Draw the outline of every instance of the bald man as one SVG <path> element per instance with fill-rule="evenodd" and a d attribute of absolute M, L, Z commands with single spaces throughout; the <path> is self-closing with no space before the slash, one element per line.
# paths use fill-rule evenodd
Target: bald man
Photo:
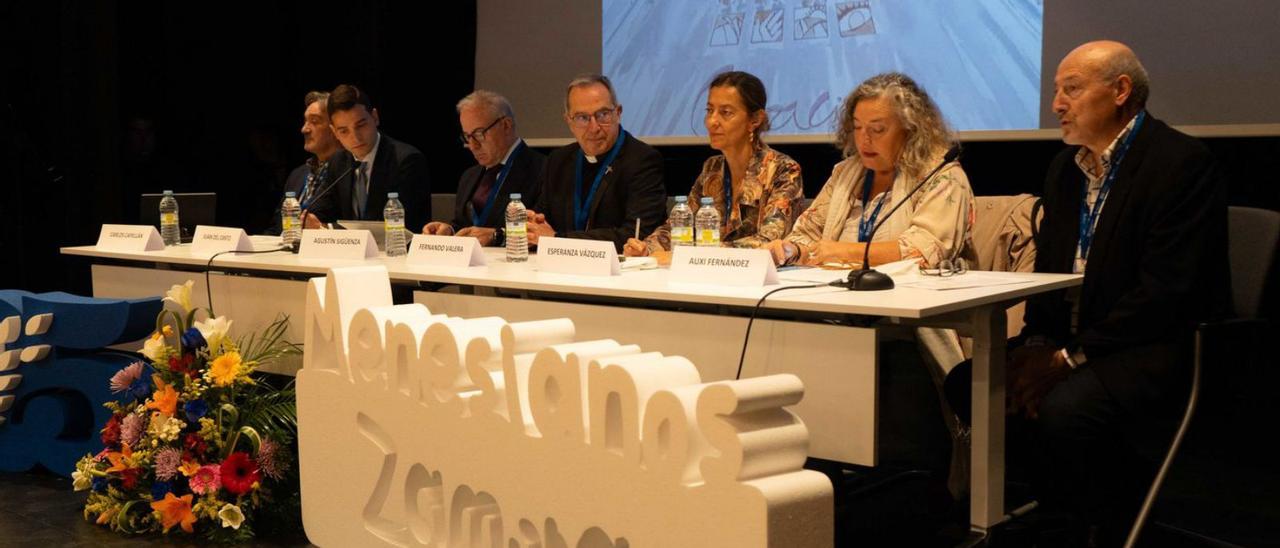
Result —
<path fill-rule="evenodd" d="M 1099 545 L 1119 545 L 1124 539 L 1155 471 L 1159 455 L 1170 441 L 1178 407 L 1186 404 L 1194 325 L 1228 310 L 1225 187 L 1216 176 L 1210 152 L 1197 140 L 1171 128 L 1145 110 L 1150 88 L 1146 71 L 1131 48 L 1114 41 L 1085 43 L 1068 54 L 1056 69 L 1053 107 L 1068 147 L 1050 164 L 1044 190 L 1044 214 L 1037 243 L 1036 272 L 1083 273 L 1083 284 L 1078 292 L 1049 294 L 1029 302 L 1024 330 L 1009 356 L 1008 388 L 1012 406 L 1029 419 L 1027 425 L 1037 442 L 1030 450 L 1039 455 L 1040 501 L 1068 511 L 1094 527 Z M 967 412 L 969 368 L 958 367 L 948 381 L 948 396 Z"/>

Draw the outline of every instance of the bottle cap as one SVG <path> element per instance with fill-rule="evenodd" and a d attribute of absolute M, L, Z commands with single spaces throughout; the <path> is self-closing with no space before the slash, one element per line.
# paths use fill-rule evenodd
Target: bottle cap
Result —
<path fill-rule="evenodd" d="M 510 199 L 513 200 L 520 200 L 522 197 L 521 193 L 513 193 L 511 194 L 510 195 Z"/>
<path fill-rule="evenodd" d="M 713 203 L 713 199 L 714 198 L 705 196 L 700 199 L 700 204 L 704 205 L 708 205 Z"/>
<path fill-rule="evenodd" d="M 164 196 L 171 196 L 173 195 L 173 191 L 171 190 L 164 190 L 163 193 Z"/>
<path fill-rule="evenodd" d="M 388 199 L 398 199 L 398 192 L 389 192 L 387 196 L 388 196 Z"/>
<path fill-rule="evenodd" d="M 288 191 L 286 192 L 285 193 L 285 197 L 288 198 L 296 198 L 296 193 L 292 191 Z"/>
<path fill-rule="evenodd" d="M 687 201 L 687 196 L 677 196 L 674 198 L 676 203 L 686 203 Z"/>

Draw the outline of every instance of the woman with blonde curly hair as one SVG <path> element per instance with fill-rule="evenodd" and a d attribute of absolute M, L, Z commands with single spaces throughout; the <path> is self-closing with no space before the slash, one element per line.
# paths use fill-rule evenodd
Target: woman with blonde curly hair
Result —
<path fill-rule="evenodd" d="M 935 103 L 913 79 L 899 73 L 884 73 L 864 81 L 844 101 L 836 141 L 846 158 L 839 163 L 813 203 L 799 217 L 790 236 L 767 245 L 777 264 L 861 263 L 867 239 L 876 223 L 884 222 L 870 242 L 870 262 L 875 265 L 916 257 L 922 266 L 935 267 L 943 260 L 972 259 L 971 231 L 974 223 L 974 198 L 966 175 L 958 162 L 951 162 L 936 173 L 893 216 L 884 217 L 942 158 L 955 141 Z"/>

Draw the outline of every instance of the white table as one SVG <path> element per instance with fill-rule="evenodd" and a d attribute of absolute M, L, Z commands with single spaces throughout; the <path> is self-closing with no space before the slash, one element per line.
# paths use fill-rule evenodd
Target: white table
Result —
<path fill-rule="evenodd" d="M 247 330 L 259 327 L 280 311 L 303 317 L 303 280 L 338 265 L 385 264 L 394 283 L 454 284 L 475 290 L 477 296 L 419 292 L 414 298 L 436 311 L 459 316 L 486 315 L 499 311 L 508 320 L 569 316 L 582 331 L 623 339 L 649 329 L 653 336 L 641 346 L 649 350 L 691 323 L 716 338 L 740 332 L 747 319 L 740 315 L 774 287 L 739 288 L 669 283 L 666 269 L 630 272 L 614 277 L 569 276 L 536 272 L 531 263 L 509 264 L 501 259 L 501 250 L 489 250 L 489 266 L 466 268 L 437 268 L 405 265 L 405 258 L 381 258 L 364 261 L 308 261 L 291 254 L 221 255 L 212 263 L 215 270 L 239 273 L 211 275 L 218 313 L 230 316 Z M 892 323 L 953 328 L 974 338 L 970 525 L 981 533 L 1004 517 L 1004 429 L 1006 308 L 1030 295 L 1080 285 L 1079 275 L 1007 274 L 1028 281 L 1013 285 L 939 291 L 901 287 L 881 292 L 853 292 L 831 287 L 792 290 L 771 296 L 761 307 L 776 316 L 780 314 L 877 317 Z M 853 454 L 858 458 L 836 459 L 874 465 L 874 422 L 862 414 L 869 406 L 874 416 L 874 369 L 856 365 L 874 361 L 874 330 L 807 322 L 756 320 L 744 376 L 817 365 L 797 374 L 806 381 L 806 396 L 797 412 L 812 426 L 815 456 Z M 196 278 L 196 306 L 205 306 L 203 277 L 183 268 L 203 272 L 208 259 L 191 255 L 188 245 L 141 253 L 101 251 L 94 246 L 64 247 L 61 253 L 89 257 L 97 262 L 124 261 L 128 266 L 93 265 L 95 296 L 129 297 L 160 294 L 171 284 Z M 741 338 L 709 346 L 705 357 L 689 356 L 691 348 L 679 349 L 702 369 L 704 381 L 733 377 L 724 357 L 729 355 L 735 370 Z M 852 447 L 827 447 L 821 429 L 844 423 L 850 408 L 855 408 L 852 438 L 871 441 Z M 499 296 L 494 290 L 525 292 L 586 302 L 522 301 Z M 645 309 L 656 303 L 670 309 L 686 305 L 715 309 L 712 313 Z M 823 390 L 842 392 L 839 407 L 824 401 Z M 839 419 L 823 423 L 829 413 Z M 841 368 L 827 365 L 838 358 Z"/>

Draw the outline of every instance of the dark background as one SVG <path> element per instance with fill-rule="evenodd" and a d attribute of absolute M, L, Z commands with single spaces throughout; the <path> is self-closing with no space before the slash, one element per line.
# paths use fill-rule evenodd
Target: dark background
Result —
<path fill-rule="evenodd" d="M 102 222 L 136 223 L 139 193 L 165 190 L 218 192 L 218 224 L 257 231 L 267 225 L 287 172 L 305 160 L 300 133 L 303 94 L 312 89 L 330 89 L 344 81 L 364 88 L 375 101 L 386 133 L 416 146 L 428 156 L 434 192 L 453 192 L 458 175 L 474 161 L 457 143 L 456 101 L 473 88 L 476 8 L 475 1 L 416 3 L 382 1 L 327 5 L 293 2 L 223 3 L 66 1 L 0 3 L 0 229 L 2 233 L 0 287 L 90 293 L 87 263 L 59 255 L 58 246 L 93 244 Z M 977 195 L 1039 193 L 1046 164 L 1063 146 L 1059 141 L 966 142 L 963 161 Z M 1280 209 L 1280 137 L 1206 139 L 1220 160 L 1233 204 Z M 777 145 L 803 166 L 807 195 L 815 196 L 840 154 L 830 145 Z M 668 195 L 686 192 L 711 148 L 704 146 L 665 147 Z M 1205 98 L 1212 101 L 1213 89 L 1206 83 Z"/>

